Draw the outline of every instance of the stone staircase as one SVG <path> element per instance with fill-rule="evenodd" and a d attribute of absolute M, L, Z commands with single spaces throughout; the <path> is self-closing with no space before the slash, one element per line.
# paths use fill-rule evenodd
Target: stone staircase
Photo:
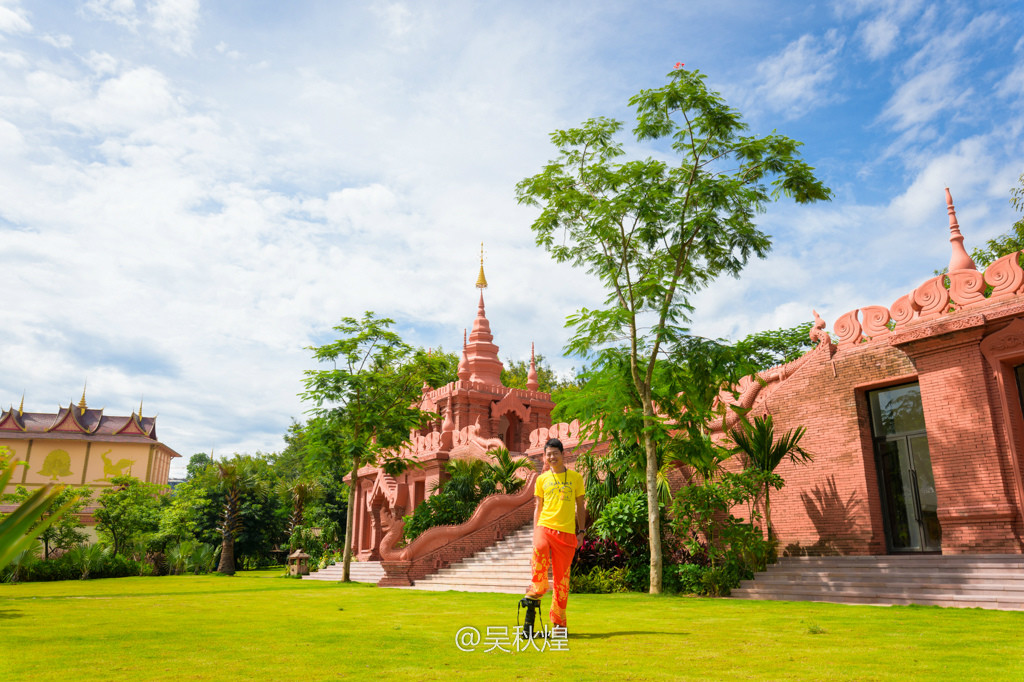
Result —
<path fill-rule="evenodd" d="M 529 524 L 493 545 L 457 563 L 415 582 L 411 589 L 439 591 L 484 592 L 522 594 L 530 583 L 533 525 Z"/>
<path fill-rule="evenodd" d="M 877 556 L 786 557 L 732 591 L 732 598 L 886 605 L 914 604 L 959 607 L 976 607 L 1004 610 L 1024 610 L 1024 555 L 891 555 Z"/>
<path fill-rule="evenodd" d="M 385 573 L 379 561 L 351 561 L 350 566 L 350 578 L 351 582 L 371 583 L 375 584 L 384 577 Z M 305 575 L 302 579 L 340 582 L 343 577 L 343 564 L 339 562 L 324 569 Z"/>

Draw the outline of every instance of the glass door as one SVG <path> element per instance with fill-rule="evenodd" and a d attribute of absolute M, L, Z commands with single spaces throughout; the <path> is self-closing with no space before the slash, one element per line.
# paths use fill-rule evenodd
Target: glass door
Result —
<path fill-rule="evenodd" d="M 924 424 L 918 384 L 911 384 L 869 393 L 876 453 L 888 549 L 893 553 L 941 551 L 941 530 L 938 520 L 938 504 Z"/>
<path fill-rule="evenodd" d="M 885 440 L 877 444 L 877 450 L 889 550 L 893 552 L 925 552 L 941 550 L 941 534 L 937 516 L 938 506 L 932 474 L 926 436 L 905 436 Z"/>

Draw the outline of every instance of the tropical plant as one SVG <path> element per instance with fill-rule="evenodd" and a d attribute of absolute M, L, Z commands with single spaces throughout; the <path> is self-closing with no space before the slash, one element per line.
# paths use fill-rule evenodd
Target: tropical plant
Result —
<path fill-rule="evenodd" d="M 42 550 L 42 546 L 38 539 L 34 539 L 25 550 L 20 552 L 11 560 L 6 568 L 6 573 L 3 581 L 11 583 L 15 583 L 23 581 L 25 576 L 25 572 L 34 564 L 40 561 L 40 557 Z"/>
<path fill-rule="evenodd" d="M 494 462 L 486 462 L 486 476 L 493 481 L 497 491 L 504 494 L 514 494 L 520 491 L 526 480 L 517 475 L 519 471 L 533 471 L 533 464 L 526 458 L 513 458 L 507 448 L 500 447 L 489 450 L 487 454 L 493 458 Z"/>
<path fill-rule="evenodd" d="M 215 462 L 220 491 L 223 496 L 220 526 L 218 528 L 221 538 L 220 560 L 216 571 L 232 576 L 236 570 L 235 543 L 237 537 L 243 529 L 242 504 L 242 495 L 253 494 L 259 498 L 267 498 L 267 490 L 264 482 L 254 475 L 249 459 L 236 455 L 232 460 Z"/>
<path fill-rule="evenodd" d="M 89 579 L 92 572 L 98 569 L 108 560 L 112 557 L 111 551 L 99 544 L 80 544 L 67 552 L 65 560 L 72 564 L 80 572 L 80 579 L 85 580 Z"/>
<path fill-rule="evenodd" d="M 783 460 L 788 459 L 794 463 L 810 463 L 813 459 L 813 455 L 802 448 L 800 442 L 806 431 L 804 427 L 797 427 L 788 431 L 776 440 L 772 416 L 767 415 L 763 417 L 755 417 L 753 424 L 746 420 L 740 422 L 740 428 L 731 430 L 730 435 L 736 446 L 736 451 L 743 454 L 747 466 L 765 475 L 759 496 L 763 496 L 764 501 L 765 521 L 769 538 L 774 538 L 770 512 L 770 491 L 772 487 L 779 487 L 767 475 L 772 474 Z"/>
<path fill-rule="evenodd" d="M 40 521 L 54 505 L 60 489 L 47 485 L 33 492 L 12 512 L 0 521 L 0 571 L 28 549 L 36 539 L 53 524 L 60 520 L 72 508 L 75 499 L 68 501 L 45 519 Z M 24 463 L 14 462 L 9 449 L 3 446 L 0 451 L 0 492 L 8 485 L 15 470 L 15 465 Z"/>
<path fill-rule="evenodd" d="M 303 525 L 305 509 L 308 504 L 318 498 L 323 492 L 323 486 L 316 480 L 300 480 L 287 487 L 288 496 L 291 502 L 292 509 L 289 516 L 287 533 L 291 535 L 297 527 Z"/>

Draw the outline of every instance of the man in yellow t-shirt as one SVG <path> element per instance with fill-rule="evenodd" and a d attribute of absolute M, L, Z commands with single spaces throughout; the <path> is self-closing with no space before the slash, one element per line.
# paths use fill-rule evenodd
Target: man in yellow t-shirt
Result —
<path fill-rule="evenodd" d="M 563 443 L 554 437 L 546 442 L 544 455 L 548 468 L 536 481 L 535 494 L 537 501 L 534 516 L 534 530 L 532 564 L 532 581 L 521 604 L 527 607 L 527 623 L 523 629 L 523 637 L 533 637 L 533 611 L 540 606 L 540 597 L 549 590 L 548 567 L 552 569 L 554 594 L 549 615 L 552 626 L 567 627 L 566 611 L 569 588 L 571 562 L 582 537 L 582 527 L 585 517 L 584 481 L 578 473 L 565 467 Z"/>

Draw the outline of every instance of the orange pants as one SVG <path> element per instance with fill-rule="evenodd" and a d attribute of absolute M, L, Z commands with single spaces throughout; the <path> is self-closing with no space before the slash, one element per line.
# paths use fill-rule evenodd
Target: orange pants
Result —
<path fill-rule="evenodd" d="M 546 527 L 539 527 L 539 538 L 535 535 L 532 559 L 532 582 L 526 594 L 527 597 L 539 598 L 549 590 L 548 571 L 550 565 L 553 574 L 554 592 L 549 617 L 553 626 L 567 626 L 566 611 L 570 580 L 570 567 L 576 548 L 576 537 L 571 533 L 554 530 Z"/>

